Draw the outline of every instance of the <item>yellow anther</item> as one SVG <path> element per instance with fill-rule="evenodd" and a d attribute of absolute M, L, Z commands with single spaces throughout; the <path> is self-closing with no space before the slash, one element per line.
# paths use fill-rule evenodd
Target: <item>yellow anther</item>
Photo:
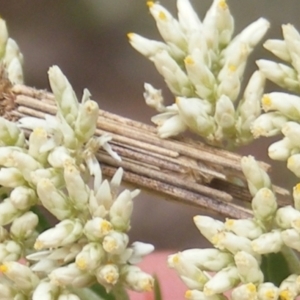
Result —
<path fill-rule="evenodd" d="M 39 240 L 37 240 L 34 245 L 34 248 L 37 250 L 41 250 L 42 249 L 44 245 L 43 242 L 42 242 Z"/>
<path fill-rule="evenodd" d="M 152 291 L 153 289 L 153 281 L 149 279 L 145 279 L 147 280 L 143 280 L 143 282 L 141 284 L 143 291 L 148 292 Z"/>
<path fill-rule="evenodd" d="M 177 262 L 178 264 L 180 260 L 178 255 L 174 255 L 173 258 L 173 263 L 177 264 Z"/>
<path fill-rule="evenodd" d="M 290 156 L 287 161 L 287 165 L 289 166 L 293 166 L 295 162 L 294 157 L 292 156 Z"/>
<path fill-rule="evenodd" d="M 272 102 L 271 98 L 267 95 L 264 95 L 262 99 L 262 104 L 264 108 L 264 109 L 268 109 L 270 106 L 271 108 Z"/>
<path fill-rule="evenodd" d="M 218 4 L 220 8 L 224 10 L 228 8 L 227 4 L 225 0 L 223 0 L 219 1 L 219 4 Z"/>
<path fill-rule="evenodd" d="M 186 299 L 190 299 L 192 296 L 192 291 L 191 290 L 187 290 L 185 293 L 185 297 Z"/>
<path fill-rule="evenodd" d="M 166 14 L 162 11 L 160 11 L 158 15 L 159 19 L 160 19 L 164 21 L 168 20 L 167 19 L 167 18 Z"/>
<path fill-rule="evenodd" d="M 225 223 L 226 226 L 228 227 L 232 227 L 234 225 L 235 221 L 236 220 L 231 219 L 227 219 Z"/>
<path fill-rule="evenodd" d="M 229 71 L 234 72 L 236 71 L 236 66 L 235 65 L 231 65 L 228 67 Z"/>
<path fill-rule="evenodd" d="M 100 230 L 103 234 L 106 234 L 112 230 L 112 226 L 111 223 L 107 222 L 109 221 L 104 220 L 102 223 L 101 221 Z"/>
<path fill-rule="evenodd" d="M 247 286 L 247 288 L 250 292 L 254 293 L 252 292 L 256 292 L 256 287 L 253 283 L 249 283 Z"/>
<path fill-rule="evenodd" d="M 191 65 L 195 63 L 192 57 L 191 56 L 187 56 L 184 60 L 185 64 L 187 64 Z"/>
<path fill-rule="evenodd" d="M 147 3 L 146 3 L 149 8 L 153 7 L 154 3 L 153 1 L 147 1 Z"/>
<path fill-rule="evenodd" d="M 295 192 L 300 192 L 300 183 L 298 183 L 294 188 Z"/>
<path fill-rule="evenodd" d="M 134 34 L 135 33 L 128 33 L 127 35 L 128 39 L 132 40 L 131 39 L 133 38 Z"/>
<path fill-rule="evenodd" d="M 83 258 L 78 259 L 76 261 L 76 265 L 78 268 L 82 270 L 86 269 L 86 260 Z"/>
<path fill-rule="evenodd" d="M 280 292 L 280 297 L 278 297 L 282 300 L 290 300 L 294 299 L 291 295 L 291 293 L 287 290 L 282 290 L 284 291 Z"/>
<path fill-rule="evenodd" d="M 47 136 L 45 135 L 47 135 L 46 131 L 42 128 L 40 127 L 38 127 L 33 130 L 33 131 L 35 135 Z"/>
<path fill-rule="evenodd" d="M 265 293 L 266 299 L 275 299 L 275 292 L 272 290 L 270 290 Z"/>
<path fill-rule="evenodd" d="M 8 271 L 8 266 L 6 265 L 0 265 L 0 272 L 5 273 Z"/>

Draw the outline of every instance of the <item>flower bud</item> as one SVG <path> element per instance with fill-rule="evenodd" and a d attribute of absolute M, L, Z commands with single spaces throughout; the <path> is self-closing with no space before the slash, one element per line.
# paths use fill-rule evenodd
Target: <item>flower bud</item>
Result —
<path fill-rule="evenodd" d="M 30 291 L 36 288 L 40 281 L 37 275 L 35 275 L 31 269 L 27 266 L 17 262 L 11 261 L 7 261 L 9 262 L 4 262 L 0 267 L 0 271 L 13 282 L 15 287 L 18 289 L 24 290 L 26 291 Z"/>
<path fill-rule="evenodd" d="M 89 198 L 89 189 L 87 185 L 84 181 L 82 177 L 80 172 L 72 160 L 65 160 L 64 165 L 64 176 L 67 192 L 68 190 L 68 196 L 71 200 L 72 204 L 76 210 L 82 210 L 85 208 Z"/>
<path fill-rule="evenodd" d="M 120 277 L 118 266 L 113 264 L 107 264 L 103 266 L 101 266 L 97 269 L 95 274 L 98 282 L 103 285 L 106 289 L 106 291 L 110 291 L 113 286 L 116 285 L 119 279 L 119 275 Z"/>
<path fill-rule="evenodd" d="M 93 282 L 94 284 L 94 276 L 88 273 L 77 268 L 76 264 L 74 263 L 73 263 L 66 266 L 54 269 L 49 275 L 50 281 L 50 283 L 59 286 L 64 286 L 68 285 L 72 286 L 76 288 L 84 288 L 90 286 Z"/>
<path fill-rule="evenodd" d="M 247 156 L 242 157 L 241 162 L 242 170 L 247 180 L 249 190 L 252 196 L 256 196 L 254 195 L 262 188 L 270 188 L 271 186 L 271 181 L 268 175 L 259 165 L 255 158 L 251 156 Z"/>
<path fill-rule="evenodd" d="M 90 271 L 96 269 L 103 261 L 105 257 L 105 252 L 102 247 L 99 243 L 89 243 L 82 248 L 81 252 L 77 254 L 76 259 L 76 265 L 79 269 L 83 270 L 87 270 Z"/>
<path fill-rule="evenodd" d="M 167 43 L 174 44 L 180 48 L 184 47 L 186 44 L 186 40 L 183 32 L 181 27 L 179 23 L 164 7 L 157 3 L 151 2 L 153 1 L 148 1 L 147 4 L 149 8 L 151 15 L 152 15 L 156 22 L 157 27 L 160 33 L 163 38 Z"/>
<path fill-rule="evenodd" d="M 276 199 L 274 194 L 270 189 L 266 188 L 261 188 L 256 194 L 252 200 L 252 207 L 254 215 L 257 219 L 263 221 L 263 222 L 271 220 L 274 216 L 276 212 L 277 208 L 277 204 Z"/>
<path fill-rule="evenodd" d="M 113 255 L 118 255 L 122 254 L 125 250 L 127 246 L 129 239 L 127 234 L 115 231 L 112 231 L 106 235 L 103 240 L 102 244 L 105 251 Z"/>
<path fill-rule="evenodd" d="M 276 56 L 282 60 L 287 62 L 291 62 L 291 59 L 290 54 L 287 48 L 286 42 L 283 40 L 272 39 L 268 39 L 263 45 L 265 49 L 266 49 L 271 52 Z"/>
<path fill-rule="evenodd" d="M 81 222 L 79 219 L 71 220 L 66 219 L 55 225 L 55 227 L 49 229 L 40 234 L 37 239 L 34 246 L 35 249 L 39 250 L 47 248 L 56 248 L 76 242 L 80 238 L 82 234 L 83 227 Z"/>
<path fill-rule="evenodd" d="M 46 281 L 41 281 L 43 282 L 40 282 L 34 291 L 34 292 L 32 296 L 32 300 L 38 300 L 42 299 L 49 300 L 56 300 L 56 296 L 57 296 L 59 292 L 59 288 L 58 286 Z"/>
<path fill-rule="evenodd" d="M 224 269 L 223 269 L 214 275 L 205 285 L 203 290 L 205 295 L 210 296 L 216 294 L 225 292 L 230 290 L 237 285 L 240 281 L 239 274 L 237 268 L 232 266 L 233 267 L 228 267 Z"/>
<path fill-rule="evenodd" d="M 287 168 L 291 171 L 298 177 L 300 177 L 300 154 L 294 154 L 289 157 L 287 163 Z"/>
<path fill-rule="evenodd" d="M 300 251 L 300 235 L 298 231 L 294 229 L 288 229 L 281 232 L 281 237 L 284 244 L 289 247 L 298 251 Z"/>
<path fill-rule="evenodd" d="M 82 142 L 87 142 L 95 133 L 97 122 L 98 117 L 99 109 L 97 102 L 90 100 L 88 100 L 83 103 L 80 104 L 79 109 L 79 110 L 75 124 L 75 133 L 77 138 Z M 86 89 L 84 93 L 89 93 Z"/>
<path fill-rule="evenodd" d="M 234 288 L 231 295 L 231 299 L 234 300 L 244 300 L 253 299 L 257 299 L 257 290 L 255 285 L 251 282 L 250 283 L 246 283 L 238 286 L 239 287 Z"/>
<path fill-rule="evenodd" d="M 234 257 L 235 263 L 239 273 L 240 278 L 243 283 L 247 283 L 258 284 L 263 282 L 264 281 L 264 277 L 263 273 L 260 268 L 259 262 L 250 254 L 244 251 L 241 251 L 236 253 Z"/>
<path fill-rule="evenodd" d="M 251 240 L 256 238 L 258 237 L 264 232 L 263 229 L 256 220 L 252 219 L 241 219 L 237 220 L 231 219 L 226 219 L 225 225 L 225 229 L 231 231 L 236 234 L 236 235 L 245 237 Z"/>
<path fill-rule="evenodd" d="M 213 249 L 207 248 L 209 249 L 190 249 L 180 252 L 182 259 L 186 260 L 194 264 L 195 266 L 204 271 L 218 272 L 219 271 L 225 267 L 231 264 L 232 264 L 233 260 L 232 255 L 229 253 L 221 251 L 217 249 L 211 248 Z"/>
<path fill-rule="evenodd" d="M 32 206 L 37 203 L 38 199 L 36 194 L 34 190 L 26 186 L 17 186 L 17 187 L 13 189 L 10 195 L 10 200 L 14 207 L 20 210 L 27 210 Z"/>
<path fill-rule="evenodd" d="M 49 69 L 48 73 L 51 89 L 55 97 L 55 100 L 62 114 L 70 126 L 74 121 L 78 112 L 78 106 L 79 106 L 77 98 L 69 82 L 65 76 L 62 72 L 58 66 L 53 66 Z"/>
<path fill-rule="evenodd" d="M 87 221 L 84 227 L 84 233 L 90 241 L 97 241 L 106 235 L 113 230 L 113 225 L 108 221 L 99 217 L 96 217 L 92 219 Z"/>
<path fill-rule="evenodd" d="M 224 223 L 220 221 L 207 216 L 203 216 L 199 215 L 200 216 L 195 216 L 193 219 L 196 226 L 204 237 L 209 241 L 212 242 L 213 237 L 219 232 L 223 231 L 225 228 Z"/>
<path fill-rule="evenodd" d="M 21 216 L 15 219 L 14 220 L 10 228 L 10 232 L 13 237 L 18 240 L 24 240 L 30 237 L 33 232 L 38 224 L 39 220 L 37 215 L 30 211 L 28 211 Z"/>
<path fill-rule="evenodd" d="M 130 220 L 132 212 L 133 207 L 133 203 L 131 194 L 129 190 L 124 190 L 117 198 L 112 205 L 109 212 L 110 221 L 116 230 L 125 231 L 129 230 L 130 226 Z"/>
<path fill-rule="evenodd" d="M 44 207 L 60 220 L 63 220 L 73 215 L 73 209 L 71 205 L 70 200 L 62 191 L 56 188 L 49 178 L 43 178 L 38 181 L 37 188 L 36 188 L 38 196 Z"/>
<path fill-rule="evenodd" d="M 288 120 L 289 119 L 281 114 L 282 113 L 276 112 L 268 112 L 257 117 L 253 122 L 251 126 L 251 131 L 255 139 L 261 136 L 263 136 L 268 137 L 278 135 L 281 131 L 281 130 L 284 125 Z"/>
<path fill-rule="evenodd" d="M 121 274 L 122 278 L 124 278 L 125 285 L 129 287 L 131 289 L 138 292 L 147 292 L 152 291 L 152 290 L 154 286 L 154 278 L 150 275 L 140 270 L 141 269 L 135 266 L 127 265 L 123 268 L 122 267 Z"/>
<path fill-rule="evenodd" d="M 277 210 L 275 218 L 276 224 L 282 229 L 287 229 L 291 228 L 291 223 L 298 218 L 300 218 L 300 212 L 292 207 L 293 206 L 287 205 L 289 206 L 282 207 Z"/>
<path fill-rule="evenodd" d="M 3 146 L 8 146 L 25 147 L 25 137 L 24 132 L 20 130 L 16 123 L 9 121 L 2 117 L 0 117 L 0 145 Z"/>
<path fill-rule="evenodd" d="M 258 285 L 258 291 L 257 291 L 259 299 L 266 300 L 277 300 L 279 296 L 279 288 L 272 283 L 270 282 L 265 282 Z"/>
<path fill-rule="evenodd" d="M 180 277 L 190 290 L 191 289 L 197 289 L 202 290 L 204 286 L 205 283 L 209 280 L 208 276 L 197 267 L 192 262 L 187 259 L 184 258 L 180 252 L 178 253 L 173 255 L 169 255 L 168 259 L 168 263 L 169 267 L 173 268 L 176 270 Z"/>
<path fill-rule="evenodd" d="M 7 261 L 16 261 L 20 259 L 23 251 L 22 252 L 22 248 L 20 244 L 14 241 L 10 240 L 9 240 L 2 243 L 0 245 L 0 263 L 3 263 Z"/>

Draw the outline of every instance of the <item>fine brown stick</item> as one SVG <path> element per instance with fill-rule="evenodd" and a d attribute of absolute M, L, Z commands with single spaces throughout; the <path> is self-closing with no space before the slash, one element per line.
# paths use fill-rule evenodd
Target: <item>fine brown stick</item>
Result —
<path fill-rule="evenodd" d="M 241 156 L 227 151 L 211 147 L 200 142 L 184 138 L 172 139 L 160 139 L 156 134 L 156 129 L 152 126 L 148 125 L 101 110 L 99 112 L 96 135 L 108 134 L 112 136 L 111 146 L 122 158 L 121 162 L 116 161 L 104 151 L 99 151 L 97 157 L 102 167 L 103 175 L 111 177 L 118 167 L 124 168 L 124 180 L 128 183 L 157 194 L 167 199 L 202 207 L 226 216 L 236 218 L 246 218 L 251 216 L 251 211 L 248 207 L 251 199 L 241 168 L 240 162 Z M 12 85 L 3 78 L 0 82 L 0 114 L 10 120 L 16 121 L 22 117 L 31 116 L 38 118 L 44 118 L 46 114 L 55 115 L 57 111 L 53 94 L 43 90 L 39 90 L 23 85 Z M 275 187 L 277 194 L 286 194 L 285 190 Z M 261 166 L 266 170 L 270 167 L 266 163 L 260 162 Z"/>

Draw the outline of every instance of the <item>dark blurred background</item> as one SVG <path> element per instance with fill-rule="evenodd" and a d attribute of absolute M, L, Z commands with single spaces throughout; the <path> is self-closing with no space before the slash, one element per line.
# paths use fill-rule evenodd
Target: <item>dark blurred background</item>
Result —
<path fill-rule="evenodd" d="M 18 43 L 25 58 L 24 72 L 26 84 L 37 88 L 48 89 L 47 70 L 51 65 L 57 65 L 63 70 L 80 98 L 83 88 L 87 87 L 103 109 L 140 121 L 150 123 L 150 118 L 155 112 L 144 104 L 143 94 L 143 82 L 149 82 L 158 88 L 162 88 L 169 102 L 173 101 L 163 81 L 156 71 L 152 63 L 143 57 L 130 46 L 125 35 L 129 32 L 135 32 L 149 38 L 160 39 L 155 23 L 148 11 L 145 0 L 14 0 L 0 0 L 0 14 L 7 22 L 10 34 Z M 132 241 L 137 240 L 153 243 L 159 249 L 180 249 L 201 246 L 203 241 L 193 223 L 192 217 L 203 212 L 198 209 L 166 201 L 143 194 L 136 199 L 131 234 Z M 291 23 L 300 29 L 300 0 L 228 0 L 228 4 L 235 19 L 236 33 L 259 17 L 264 17 L 271 21 L 271 27 L 266 38 L 281 38 L 281 24 Z M 285 163 L 275 163 L 272 174 L 276 184 L 293 186 L 293 175 L 288 172 L 284 173 Z M 270 141 L 258 140 L 251 146 L 238 150 L 243 154 L 253 154 L 260 159 L 267 160 L 266 153 Z M 246 80 L 256 67 L 255 60 L 264 57 L 273 58 L 260 45 L 250 58 Z M 212 1 L 204 0 L 190 0 L 202 19 Z M 176 0 L 161 0 L 162 4 L 176 16 Z M 267 89 L 279 89 L 268 84 Z"/>

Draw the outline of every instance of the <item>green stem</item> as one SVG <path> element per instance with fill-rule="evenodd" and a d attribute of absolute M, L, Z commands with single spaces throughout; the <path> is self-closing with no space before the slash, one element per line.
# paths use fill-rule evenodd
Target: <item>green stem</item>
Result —
<path fill-rule="evenodd" d="M 110 299 L 103 296 L 96 293 L 92 290 L 89 288 L 69 288 L 69 289 L 83 300 L 106 300 Z"/>
<path fill-rule="evenodd" d="M 284 245 L 281 250 L 281 252 L 283 255 L 288 265 L 291 274 L 300 274 L 300 262 L 297 256 L 293 250 L 293 249 L 290 248 Z"/>

